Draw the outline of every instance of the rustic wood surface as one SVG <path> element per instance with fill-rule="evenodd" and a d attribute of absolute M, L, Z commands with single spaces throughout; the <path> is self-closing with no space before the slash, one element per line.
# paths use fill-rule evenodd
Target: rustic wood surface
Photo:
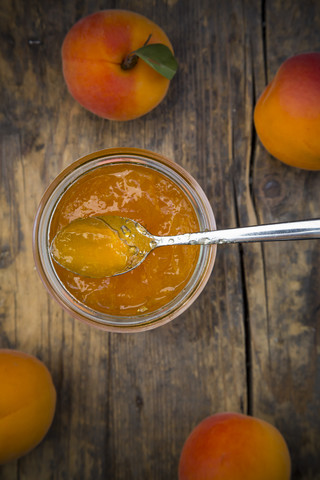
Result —
<path fill-rule="evenodd" d="M 191 308 L 172 323 L 150 332 L 128 335 L 103 333 L 71 319 L 46 293 L 34 268 L 31 236 L 34 215 L 44 189 L 60 170 L 82 155 L 106 147 L 142 147 L 161 153 L 185 167 L 199 181 L 213 206 L 219 228 L 320 217 L 320 174 L 289 168 L 271 157 L 258 141 L 252 122 L 254 103 L 283 60 L 296 53 L 320 49 L 320 3 L 316 0 L 125 0 L 44 0 L 2 0 L 0 8 L 1 55 L 0 62 L 1 111 L 0 268 L 0 348 L 16 348 L 36 355 L 46 363 L 52 373 L 58 396 L 57 409 L 52 427 L 44 441 L 26 457 L 0 468 L 0 480 L 68 479 L 159 480 L 176 479 L 181 446 L 193 427 L 206 416 L 221 411 L 238 411 L 258 416 L 276 425 L 286 438 L 292 458 L 292 480 L 320 480 L 320 273 L 320 244 L 318 240 L 220 247 L 213 274 L 204 292 Z M 133 121 L 118 123 L 100 119 L 79 106 L 70 96 L 62 78 L 60 48 L 67 30 L 81 17 L 103 8 L 125 8 L 140 12 L 162 26 L 173 43 L 180 67 L 166 98 L 152 113 Z"/>

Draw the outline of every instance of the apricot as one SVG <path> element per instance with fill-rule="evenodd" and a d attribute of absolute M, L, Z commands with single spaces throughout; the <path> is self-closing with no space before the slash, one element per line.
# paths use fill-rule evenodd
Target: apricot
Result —
<path fill-rule="evenodd" d="M 254 112 L 254 123 L 259 138 L 268 152 L 281 161 L 291 166 L 309 170 L 320 170 L 320 143 L 319 139 L 320 131 L 320 53 L 304 53 L 292 57 L 286 60 L 280 67 L 274 78 L 267 86 L 258 100 Z"/>
<path fill-rule="evenodd" d="M 55 410 L 56 400 L 56 393 L 51 376 L 46 366 L 35 357 L 16 350 L 0 349 L 0 465 L 11 461 L 23 456 L 39 444 L 46 434 L 52 422 Z"/>
<path fill-rule="evenodd" d="M 260 419 L 236 413 L 219 413 L 206 418 L 191 432 L 184 445 L 181 453 L 179 465 L 179 480 L 289 480 L 291 471 L 291 461 L 286 443 L 282 435 L 274 426 Z"/>
<path fill-rule="evenodd" d="M 125 59 L 134 51 L 144 46 L 145 43 L 152 44 L 160 43 L 166 46 L 173 52 L 172 46 L 167 36 L 159 26 L 142 15 L 126 10 L 109 9 L 97 12 L 85 17 L 74 24 L 65 37 L 62 47 L 62 62 L 64 79 L 71 94 L 81 105 L 93 113 L 106 119 L 123 121 L 132 119 L 142 116 L 158 105 L 166 95 L 169 86 L 170 80 L 156 71 L 140 58 L 132 68 L 125 70 L 123 67 Z"/>

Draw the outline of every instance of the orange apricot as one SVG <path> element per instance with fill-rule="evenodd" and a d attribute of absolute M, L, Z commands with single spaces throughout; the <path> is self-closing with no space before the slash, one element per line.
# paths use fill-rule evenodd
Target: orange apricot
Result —
<path fill-rule="evenodd" d="M 56 400 L 56 393 L 50 373 L 45 365 L 35 357 L 19 351 L 6 349 L 0 349 L 0 465 L 16 459 L 24 455 L 34 448 L 45 436 L 52 422 L 55 410 Z"/>
<path fill-rule="evenodd" d="M 147 42 L 151 44 L 161 43 L 173 51 L 172 46 L 167 36 L 159 26 L 142 15 L 126 10 L 109 9 L 97 12 L 81 19 L 70 29 L 65 38 L 62 47 L 62 53 L 63 75 L 70 93 L 81 105 L 98 116 L 113 120 L 129 120 L 142 116 L 158 105 L 166 95 L 169 86 L 170 80 L 161 75 L 141 59 L 131 68 L 127 70 L 123 68 L 123 62 L 131 53 L 140 48 Z"/>
<path fill-rule="evenodd" d="M 291 166 L 309 170 L 320 170 L 320 144 L 319 140 L 320 130 L 320 52 L 311 52 L 294 56 L 286 60 L 280 67 L 274 78 L 264 90 L 255 107 L 254 114 L 254 121 L 257 134 L 265 148 L 277 159 Z"/>
<path fill-rule="evenodd" d="M 282 435 L 274 426 L 260 419 L 236 413 L 221 413 L 208 417 L 198 424 L 188 437 L 183 447 L 179 464 L 179 480 L 290 480 L 291 462 L 286 443 Z"/>

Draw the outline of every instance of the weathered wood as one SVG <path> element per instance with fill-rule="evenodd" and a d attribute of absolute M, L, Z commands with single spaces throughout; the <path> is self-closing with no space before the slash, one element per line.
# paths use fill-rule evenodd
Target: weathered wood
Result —
<path fill-rule="evenodd" d="M 320 279 L 319 270 L 320 244 L 316 241 L 228 246 L 219 248 L 214 272 L 201 296 L 190 309 L 172 323 L 153 331 L 132 335 L 110 334 L 95 330 L 73 320 L 47 295 L 34 268 L 31 244 L 33 218 L 44 189 L 63 168 L 82 155 L 105 147 L 132 146 L 146 148 L 163 154 L 181 164 L 198 180 L 213 206 L 219 228 L 319 217 L 320 174 L 291 169 L 269 156 L 256 137 L 252 121 L 255 100 L 286 57 L 301 51 L 319 49 L 320 6 L 318 1 L 201 0 L 109 1 L 102 4 L 96 0 L 77 2 L 5 0 L 0 11 L 1 54 L 0 59 L 0 88 L 2 103 L 0 114 L 1 164 L 0 193 L 0 348 L 17 348 L 36 355 L 44 361 L 52 372 L 58 395 L 57 413 L 45 441 L 26 457 L 0 468 L 0 480 L 69 479 L 175 479 L 181 447 L 189 432 L 201 419 L 215 412 L 230 410 L 246 412 L 268 420 L 279 428 L 288 442 L 293 462 L 293 480 L 320 479 L 319 362 Z M 117 123 L 103 120 L 84 110 L 68 94 L 61 72 L 60 48 L 65 34 L 76 20 L 96 10 L 113 7 L 130 9 L 144 14 L 162 26 L 173 43 L 180 67 L 166 98 L 154 111 L 137 120 Z"/>
<path fill-rule="evenodd" d="M 263 388 L 258 389 L 256 383 L 256 412 L 261 415 L 266 415 L 272 403 L 274 407 L 274 418 L 281 429 L 285 428 L 287 438 L 293 457 L 299 459 L 294 465 L 293 478 L 320 478 L 320 462 L 318 456 L 320 445 L 320 421 L 319 417 L 320 405 L 317 364 L 319 356 L 319 337 L 318 333 L 320 317 L 319 286 L 320 277 L 318 268 L 320 257 L 319 242 L 294 242 L 289 245 L 277 244 L 275 249 L 272 245 L 265 245 L 264 252 L 265 284 L 267 302 L 268 348 L 256 354 L 260 362 L 258 375 L 264 377 Z M 259 218 L 264 222 L 274 219 L 287 220 L 319 216 L 319 203 L 320 199 L 319 174 L 310 172 L 297 171 L 276 162 L 259 149 L 256 157 L 254 186 L 258 209 Z M 320 22 L 320 6 L 317 2 L 297 3 L 291 7 L 285 2 L 273 2 L 268 3 L 265 14 L 266 22 L 265 40 L 266 70 L 267 78 L 271 78 L 284 59 L 294 54 L 320 48 L 317 32 Z M 257 83 L 257 94 L 262 87 Z"/>

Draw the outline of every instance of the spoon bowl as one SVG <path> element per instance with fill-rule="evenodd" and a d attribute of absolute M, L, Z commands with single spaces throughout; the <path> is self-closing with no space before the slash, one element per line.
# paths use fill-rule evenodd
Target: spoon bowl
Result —
<path fill-rule="evenodd" d="M 133 220 L 117 216 L 106 215 L 82 218 L 77 219 L 69 223 L 56 234 L 50 246 L 50 254 L 59 265 L 76 274 L 92 278 L 100 278 L 118 275 L 125 273 L 137 267 L 155 247 L 153 236 L 142 226 Z"/>

